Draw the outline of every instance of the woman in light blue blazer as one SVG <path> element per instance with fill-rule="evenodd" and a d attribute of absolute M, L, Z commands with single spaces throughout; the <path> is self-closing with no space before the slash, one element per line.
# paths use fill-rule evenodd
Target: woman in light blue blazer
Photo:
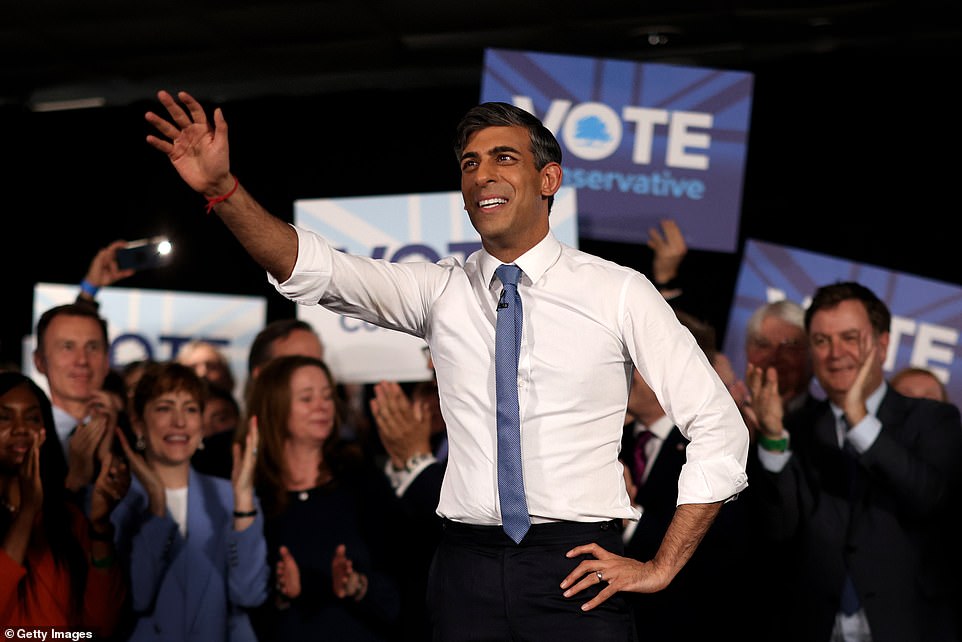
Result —
<path fill-rule="evenodd" d="M 263 603 L 268 595 L 269 573 L 262 518 L 252 484 L 257 442 L 256 429 L 247 435 L 244 445 L 235 444 L 232 480 L 199 474 L 190 467 L 190 459 L 201 443 L 203 408 L 207 386 L 189 367 L 169 361 L 151 365 L 138 383 L 133 398 L 133 428 L 137 438 L 135 451 L 121 435 L 120 441 L 135 477 L 128 493 L 111 516 L 115 525 L 118 552 L 128 564 L 131 585 L 129 641 L 230 641 L 257 642 L 247 611 Z"/>

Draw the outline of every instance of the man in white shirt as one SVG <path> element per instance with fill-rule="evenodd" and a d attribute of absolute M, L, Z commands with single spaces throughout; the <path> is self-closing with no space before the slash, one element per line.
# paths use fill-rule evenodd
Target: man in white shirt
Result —
<path fill-rule="evenodd" d="M 726 388 L 659 292 L 638 272 L 563 245 L 549 231 L 549 212 L 553 197 L 562 184 L 561 149 L 553 135 L 533 115 L 505 103 L 486 103 L 470 110 L 458 127 L 457 153 L 465 208 L 484 246 L 461 265 L 449 257 L 435 263 L 390 263 L 338 252 L 318 235 L 294 227 L 266 212 L 230 173 L 226 122 L 218 108 L 211 127 L 202 106 L 187 94 L 157 94 L 172 120 L 146 114 L 161 136 L 148 136 L 148 143 L 167 155 L 185 182 L 203 195 L 284 296 L 424 338 L 431 350 L 449 442 L 448 458 L 437 511 L 444 520 L 444 536 L 435 557 L 428 594 L 437 639 L 528 639 L 633 640 L 631 613 L 619 591 L 654 592 L 666 587 L 692 554 L 724 502 L 745 489 L 748 432 Z M 620 520 L 639 517 L 628 497 L 618 456 L 632 364 L 640 371 L 691 442 L 688 461 L 679 478 L 679 508 L 657 556 L 647 563 L 621 556 Z M 498 490 L 495 373 L 495 323 L 502 286 L 493 275 L 501 264 L 515 264 L 522 272 L 518 287 L 524 313 L 517 375 L 524 491 L 531 527 L 517 544 L 503 532 Z M 570 599 L 583 592 L 589 600 Z"/>

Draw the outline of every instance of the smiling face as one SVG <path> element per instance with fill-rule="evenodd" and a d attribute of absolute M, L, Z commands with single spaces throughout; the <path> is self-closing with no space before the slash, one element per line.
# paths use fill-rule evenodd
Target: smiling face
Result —
<path fill-rule="evenodd" d="M 8 475 L 14 475 L 23 463 L 29 449 L 35 439 L 42 439 L 45 427 L 41 405 L 36 396 L 27 384 L 21 384 L 10 389 L 0 397 L 0 471 Z"/>
<path fill-rule="evenodd" d="M 194 394 L 182 389 L 175 389 L 161 394 L 147 401 L 141 419 L 136 425 L 145 438 L 147 459 L 169 467 L 186 467 L 201 441 L 203 426 L 203 411 L 201 402 Z"/>
<path fill-rule="evenodd" d="M 876 337 L 865 306 L 861 301 L 850 299 L 842 301 L 833 307 L 820 309 L 811 318 L 809 332 L 815 376 L 830 399 L 841 407 L 846 393 L 854 383 L 860 367 L 868 357 L 868 351 L 874 343 L 876 348 L 865 388 L 870 391 L 875 389 L 881 382 L 883 375 L 882 368 L 889 342 L 889 333 L 885 332 Z"/>
<path fill-rule="evenodd" d="M 469 137 L 461 153 L 461 188 L 465 208 L 487 251 L 505 263 L 509 263 L 542 240 L 548 232 L 548 197 L 554 195 L 561 186 L 562 174 L 560 164 L 548 163 L 539 170 L 532 152 L 530 136 L 527 130 L 520 126 L 493 126 L 481 129 Z"/>
<path fill-rule="evenodd" d="M 288 439 L 321 446 L 332 434 L 336 415 L 335 390 L 325 372 L 319 366 L 305 365 L 294 371 L 290 380 L 291 405 L 288 420 Z"/>
<path fill-rule="evenodd" d="M 811 363 L 808 351 L 808 340 L 804 329 L 774 315 L 765 317 L 761 322 L 758 332 L 749 338 L 746 349 L 746 356 L 748 362 L 764 370 L 773 366 L 777 371 L 779 390 L 784 399 L 789 399 L 807 390 L 812 373 Z"/>
<path fill-rule="evenodd" d="M 35 354 L 35 364 L 38 370 L 46 376 L 52 402 L 57 406 L 69 412 L 79 419 L 83 417 L 86 403 L 102 385 L 109 369 L 108 346 L 105 341 L 102 327 L 95 318 L 63 314 L 53 318 L 45 332 L 43 343 Z"/>

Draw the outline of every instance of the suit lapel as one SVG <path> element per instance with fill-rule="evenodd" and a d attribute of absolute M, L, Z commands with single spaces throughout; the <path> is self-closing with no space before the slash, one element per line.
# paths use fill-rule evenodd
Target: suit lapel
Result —
<path fill-rule="evenodd" d="M 817 448 L 839 451 L 837 427 L 836 418 L 830 407 L 826 404 L 825 412 L 821 413 L 815 424 L 814 436 Z"/>
<path fill-rule="evenodd" d="M 828 496 L 835 499 L 827 504 L 833 506 L 840 524 L 849 524 L 851 515 L 851 505 L 849 501 L 849 461 L 839 445 L 837 419 L 828 402 L 824 402 L 823 408 L 817 415 L 812 436 L 812 452 L 807 455 L 812 458 L 810 469 L 817 470 L 819 479 L 812 482 L 824 489 Z"/>

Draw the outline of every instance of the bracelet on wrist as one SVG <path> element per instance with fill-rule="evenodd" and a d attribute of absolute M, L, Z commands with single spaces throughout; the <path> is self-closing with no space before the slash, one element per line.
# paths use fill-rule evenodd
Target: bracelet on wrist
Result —
<path fill-rule="evenodd" d="M 409 458 L 405 463 L 405 470 L 408 472 L 412 472 L 426 461 L 434 461 L 433 453 L 427 452 L 417 454 Z"/>
<path fill-rule="evenodd" d="M 771 438 L 764 435 L 759 435 L 758 440 L 758 444 L 765 450 L 775 452 L 783 452 L 787 450 L 789 441 L 788 436 L 786 436 L 779 438 Z"/>
<path fill-rule="evenodd" d="M 235 182 L 233 187 L 225 194 L 213 197 L 207 198 L 206 211 L 209 215 L 216 205 L 229 199 L 236 191 L 239 185 L 239 181 L 235 175 Z"/>
<path fill-rule="evenodd" d="M 391 465 L 394 471 L 398 473 L 403 472 L 411 473 L 425 461 L 434 461 L 434 455 L 429 452 L 423 452 L 410 456 L 401 467 L 397 467 L 392 461 Z"/>
<path fill-rule="evenodd" d="M 95 297 L 99 291 L 100 287 L 92 285 L 85 277 L 80 283 L 80 287 L 81 291 L 91 297 Z"/>
<path fill-rule="evenodd" d="M 233 511 L 233 517 L 238 519 L 243 518 L 255 517 L 259 512 L 255 509 L 248 511 Z"/>

